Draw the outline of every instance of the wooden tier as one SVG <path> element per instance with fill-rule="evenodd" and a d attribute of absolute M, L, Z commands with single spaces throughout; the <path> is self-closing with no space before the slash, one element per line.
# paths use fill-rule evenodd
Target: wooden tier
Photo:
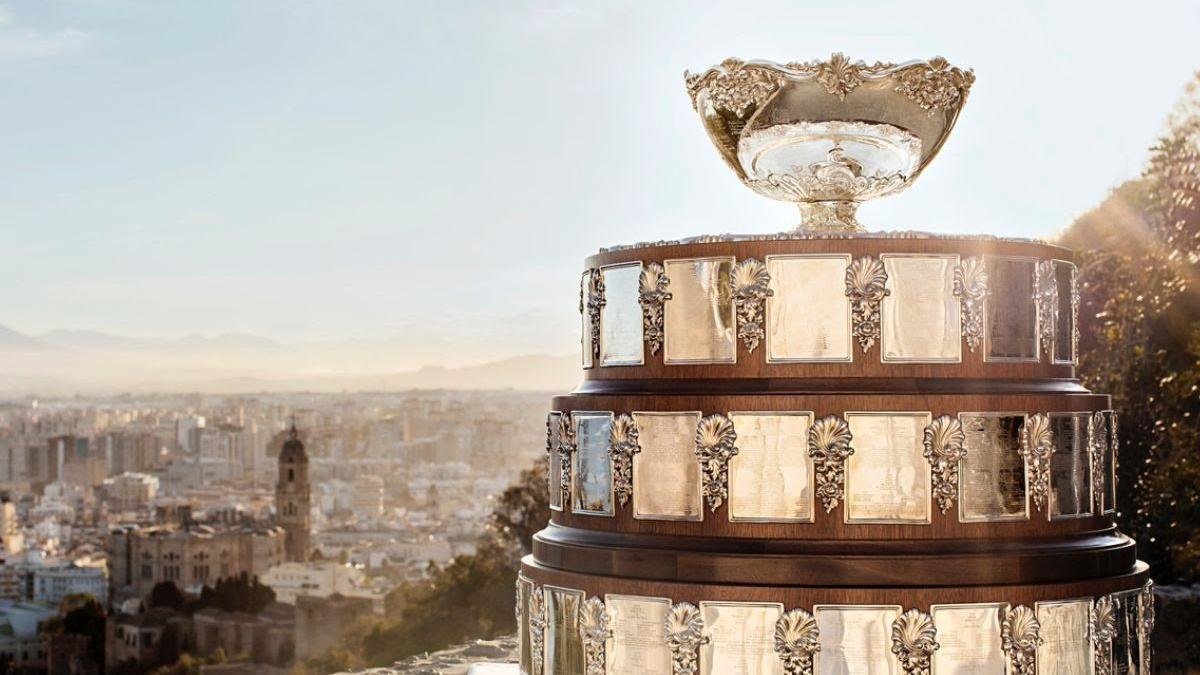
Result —
<path fill-rule="evenodd" d="M 595 383 L 618 381 L 838 378 L 1068 379 L 1073 377 L 1077 308 L 1073 256 L 1069 250 L 1046 244 L 996 239 L 855 237 L 778 240 L 723 240 L 633 247 L 603 252 L 587 259 L 581 287 L 585 390 L 600 390 Z"/>

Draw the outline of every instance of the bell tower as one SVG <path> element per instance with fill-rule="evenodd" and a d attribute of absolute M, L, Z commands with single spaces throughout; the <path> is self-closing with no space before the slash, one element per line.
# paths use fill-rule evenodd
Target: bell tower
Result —
<path fill-rule="evenodd" d="M 308 473 L 309 469 L 308 457 L 293 422 L 278 458 L 279 473 L 276 489 L 276 520 L 285 530 L 285 557 L 288 562 L 306 562 L 309 556 L 311 531 L 311 492 Z"/>

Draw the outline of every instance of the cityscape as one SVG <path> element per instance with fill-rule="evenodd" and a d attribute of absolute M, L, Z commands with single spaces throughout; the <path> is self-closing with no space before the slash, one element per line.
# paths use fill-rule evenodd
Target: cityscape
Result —
<path fill-rule="evenodd" d="M 236 658 L 250 672 L 283 672 L 298 660 L 317 657 L 337 643 L 341 625 L 384 610 L 385 597 L 400 584 L 420 580 L 458 556 L 473 554 L 497 495 L 542 454 L 545 393 L 430 391 L 404 393 L 121 396 L 40 400 L 30 397 L 0 403 L 0 668 L 7 672 L 151 672 L 180 658 Z M 103 618 L 101 633 L 77 628 L 89 608 Z"/>

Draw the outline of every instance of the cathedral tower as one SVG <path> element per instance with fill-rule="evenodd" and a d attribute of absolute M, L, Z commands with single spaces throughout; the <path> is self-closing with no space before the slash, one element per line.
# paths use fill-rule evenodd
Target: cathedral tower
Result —
<path fill-rule="evenodd" d="M 276 519 L 285 531 L 285 555 L 288 562 L 307 562 L 310 549 L 311 523 L 311 494 L 308 471 L 308 458 L 294 422 L 282 447 L 278 460 L 279 473 L 276 491 Z"/>

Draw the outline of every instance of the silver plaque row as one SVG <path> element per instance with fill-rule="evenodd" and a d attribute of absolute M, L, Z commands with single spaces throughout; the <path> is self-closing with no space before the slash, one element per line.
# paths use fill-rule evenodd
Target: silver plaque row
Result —
<path fill-rule="evenodd" d="M 894 605 L 818 605 L 788 610 L 780 603 L 709 601 L 696 605 L 667 598 L 609 594 L 590 598 L 581 590 L 540 586 L 521 576 L 516 583 L 520 670 L 523 675 L 777 675 L 866 673 L 896 675 L 1075 675 L 1149 674 L 1151 662 L 1150 636 L 1155 620 L 1153 585 L 1096 598 L 1077 598 L 1034 603 L 1034 608 L 1005 602 L 931 605 L 928 612 Z"/>
<path fill-rule="evenodd" d="M 763 261 L 726 256 L 666 260 L 660 263 L 628 262 L 586 270 L 581 277 L 580 300 L 584 368 L 638 365 L 661 350 L 665 364 L 731 364 L 737 361 L 739 340 L 753 353 L 762 342 L 767 363 L 852 362 L 856 352 L 869 353 L 878 342 L 880 360 L 885 363 L 961 363 L 964 342 L 971 352 L 982 348 L 985 362 L 1039 362 L 1044 356 L 1056 364 L 1075 364 L 1077 357 L 1079 300 L 1075 265 L 1067 261 L 1003 256 L 960 257 L 956 254 L 882 254 L 877 258 L 835 254 L 769 255 Z"/>
<path fill-rule="evenodd" d="M 842 504 L 844 523 L 929 524 L 936 510 L 945 516 L 956 510 L 960 523 L 1029 520 L 1035 512 L 1055 521 L 1115 512 L 1116 412 L 1107 410 L 1094 412 L 961 412 L 956 416 L 917 412 L 846 412 L 817 419 L 811 411 L 735 411 L 705 416 L 700 411 L 615 413 L 610 411 L 551 412 L 547 420 L 550 508 L 591 516 L 611 517 L 628 504 L 635 519 L 699 521 L 723 505 L 730 522 L 812 523 L 819 510 L 829 513 Z"/>

